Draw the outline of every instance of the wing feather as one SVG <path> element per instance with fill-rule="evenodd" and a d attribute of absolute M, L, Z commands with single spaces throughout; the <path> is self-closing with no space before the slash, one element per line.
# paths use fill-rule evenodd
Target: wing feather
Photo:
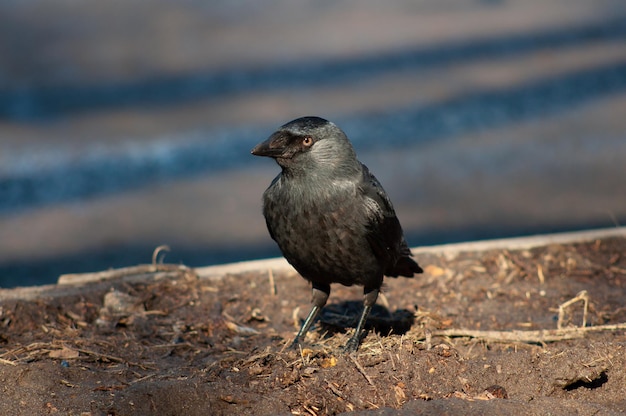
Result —
<path fill-rule="evenodd" d="M 362 180 L 361 189 L 366 206 L 376 206 L 368 209 L 368 228 L 367 239 L 375 255 L 383 267 L 385 275 L 392 277 L 403 276 L 409 277 L 416 273 L 421 273 L 422 269 L 411 257 L 411 252 L 404 238 L 402 229 L 392 204 L 381 184 L 365 165 L 362 165 Z"/>

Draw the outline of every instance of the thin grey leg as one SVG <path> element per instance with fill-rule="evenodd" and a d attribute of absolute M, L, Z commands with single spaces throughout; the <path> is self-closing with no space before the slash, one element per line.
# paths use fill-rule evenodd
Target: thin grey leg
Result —
<path fill-rule="evenodd" d="M 303 341 L 306 334 L 317 317 L 319 313 L 326 303 L 330 293 L 330 285 L 318 284 L 313 283 L 312 302 L 313 306 L 311 310 L 295 338 L 291 346 L 293 348 L 297 348 L 301 343 Z"/>
<path fill-rule="evenodd" d="M 368 316 L 377 299 L 379 293 L 379 289 L 373 289 L 364 294 L 364 307 L 356 329 L 353 335 L 349 340 L 344 348 L 345 352 L 355 352 L 358 348 L 360 342 L 363 329 Z"/>

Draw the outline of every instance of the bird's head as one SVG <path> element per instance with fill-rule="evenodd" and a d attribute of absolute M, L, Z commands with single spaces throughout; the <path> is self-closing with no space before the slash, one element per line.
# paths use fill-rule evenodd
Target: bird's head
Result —
<path fill-rule="evenodd" d="M 343 173 L 350 174 L 357 170 L 360 165 L 351 144 L 343 131 L 333 123 L 322 118 L 316 117 L 303 117 L 294 120 L 282 126 L 265 141 L 257 145 L 252 151 L 252 155 L 273 157 L 284 170 L 290 173 L 301 172 L 323 172 L 331 174 Z"/>

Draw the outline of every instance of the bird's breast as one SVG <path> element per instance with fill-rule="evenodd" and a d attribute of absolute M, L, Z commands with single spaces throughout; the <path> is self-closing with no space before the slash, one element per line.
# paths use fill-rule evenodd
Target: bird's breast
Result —
<path fill-rule="evenodd" d="M 278 181 L 266 191 L 264 198 L 264 214 L 271 233 L 287 260 L 308 280 L 344 284 L 360 284 L 372 274 L 379 274 L 379 269 L 366 237 L 367 230 L 366 219 L 366 205 L 360 200 L 356 186 L 334 186 L 322 187 L 305 184 L 282 183 Z"/>

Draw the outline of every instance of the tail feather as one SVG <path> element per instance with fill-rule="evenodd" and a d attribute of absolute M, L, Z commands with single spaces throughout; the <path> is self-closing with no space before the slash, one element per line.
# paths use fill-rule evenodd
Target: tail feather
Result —
<path fill-rule="evenodd" d="M 395 265 L 385 272 L 385 275 L 389 277 L 396 277 L 400 276 L 412 278 L 414 274 L 419 273 L 423 273 L 423 269 L 412 258 L 407 256 L 404 256 L 399 258 Z"/>

